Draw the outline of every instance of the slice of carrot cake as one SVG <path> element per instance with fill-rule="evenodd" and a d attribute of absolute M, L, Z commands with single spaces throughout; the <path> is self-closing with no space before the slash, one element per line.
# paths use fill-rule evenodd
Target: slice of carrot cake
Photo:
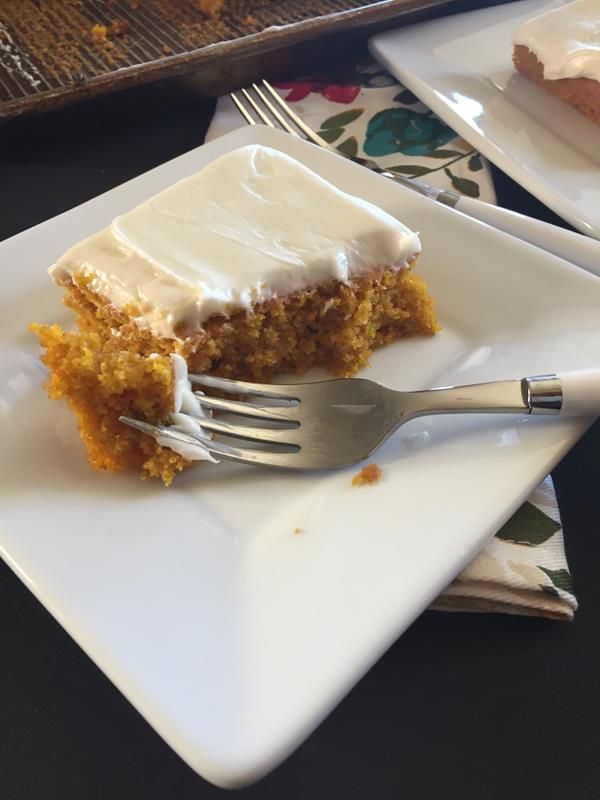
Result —
<path fill-rule="evenodd" d="M 525 21 L 518 29 L 514 38 L 513 61 L 516 69 L 546 90 L 570 105 L 595 123 L 600 124 L 600 0 L 576 0 Z"/>
<path fill-rule="evenodd" d="M 323 365 L 338 375 L 351 375 L 366 364 L 373 348 L 402 337 L 434 334 L 437 325 L 426 285 L 413 269 L 421 248 L 418 235 L 379 208 L 359 198 L 346 194 L 285 153 L 255 145 L 234 150 L 116 219 L 108 227 L 71 248 L 50 270 L 50 275 L 65 291 L 64 301 L 75 313 L 78 333 L 66 333 L 56 326 L 33 326 L 47 352 L 42 356 L 51 373 L 48 389 L 51 397 L 65 397 L 74 411 L 92 465 L 112 471 L 132 466 L 168 482 L 188 461 L 189 453 L 177 454 L 118 422 L 119 415 L 137 416 L 151 422 L 168 421 L 181 406 L 181 370 L 212 372 L 226 377 L 267 380 L 278 371 L 302 372 L 314 365 Z M 175 376 L 173 353 L 180 372 Z"/>

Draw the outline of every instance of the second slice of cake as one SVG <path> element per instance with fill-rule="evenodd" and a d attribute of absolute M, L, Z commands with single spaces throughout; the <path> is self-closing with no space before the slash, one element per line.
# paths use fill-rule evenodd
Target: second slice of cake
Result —
<path fill-rule="evenodd" d="M 226 377 L 267 380 L 277 371 L 301 372 L 314 365 L 322 365 L 339 375 L 351 375 L 366 364 L 373 348 L 402 337 L 436 332 L 436 320 L 426 286 L 413 270 L 421 248 L 418 235 L 380 209 L 359 198 L 344 193 L 294 159 L 274 149 L 253 145 L 231 152 L 116 219 L 109 227 L 73 247 L 49 270 L 53 280 L 65 288 L 65 303 L 74 311 L 79 331 L 66 341 L 55 327 L 51 335 L 37 327 L 47 351 L 45 359 L 52 371 L 52 396 L 65 396 L 78 416 L 81 436 L 94 453 L 94 465 L 110 469 L 126 467 L 133 434 L 118 423 L 120 399 L 128 415 L 135 416 L 141 369 L 155 376 L 169 364 L 155 359 L 175 353 L 182 356 L 191 372 L 213 372 Z M 110 397 L 109 410 L 99 408 L 92 384 L 101 363 L 102 396 Z M 171 404 L 172 382 L 154 381 L 167 394 L 154 405 L 164 411 Z M 101 458 L 102 447 L 113 453 L 122 437 L 119 458 Z M 159 454 L 149 453 L 145 443 L 143 457 L 156 465 Z M 111 392 L 111 364 L 115 368 L 114 384 L 119 390 Z M 85 389 L 78 375 L 86 363 Z M 101 425 L 94 432 L 94 417 L 102 416 Z M 142 417 L 152 407 L 146 396 Z M 110 354 L 132 353 L 134 359 Z M 86 337 L 83 348 L 74 338 Z M 83 402 L 86 414 L 77 413 Z M 128 392 L 128 379 L 136 390 Z M 159 466 L 149 471 L 162 474 Z"/>
<path fill-rule="evenodd" d="M 575 0 L 552 9 L 525 21 L 517 30 L 514 38 L 513 61 L 516 69 L 546 90 L 570 105 L 593 122 L 600 124 L 600 0 Z"/>

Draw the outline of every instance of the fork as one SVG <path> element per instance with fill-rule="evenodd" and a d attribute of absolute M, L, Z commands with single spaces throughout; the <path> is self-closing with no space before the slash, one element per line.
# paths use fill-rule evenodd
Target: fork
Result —
<path fill-rule="evenodd" d="M 334 469 L 355 464 L 369 456 L 402 424 L 421 416 L 458 413 L 575 415 L 588 416 L 600 414 L 600 368 L 500 381 L 409 392 L 394 391 L 367 379 L 343 379 L 284 385 L 260 384 L 203 375 L 188 375 L 192 384 L 253 399 L 256 403 L 209 396 L 200 391 L 194 393 L 202 407 L 211 413 L 216 411 L 244 419 L 244 424 L 211 417 L 194 417 L 207 435 L 186 433 L 167 425 L 156 425 L 124 416 L 119 419 L 131 427 L 152 436 L 202 448 L 218 458 L 246 464 L 300 470 Z M 230 439 L 245 440 L 250 446 L 233 444 L 212 438 L 212 433 Z"/>
<path fill-rule="evenodd" d="M 279 128 L 296 137 L 301 138 L 344 157 L 418 193 L 452 208 L 568 261 L 596 275 L 600 275 L 600 241 L 495 205 L 464 196 L 451 190 L 441 190 L 413 178 L 409 178 L 382 168 L 372 160 L 350 155 L 339 151 L 310 128 L 290 107 L 267 81 L 263 79 L 260 86 L 254 83 L 250 89 L 245 88 L 230 94 L 232 101 L 246 122 L 251 125 L 263 124 L 273 128 Z"/>

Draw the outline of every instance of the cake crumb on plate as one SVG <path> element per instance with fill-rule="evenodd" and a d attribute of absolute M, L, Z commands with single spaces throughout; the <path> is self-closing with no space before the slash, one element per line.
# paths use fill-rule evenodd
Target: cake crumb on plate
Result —
<path fill-rule="evenodd" d="M 352 479 L 352 486 L 372 485 L 376 483 L 380 480 L 382 473 L 381 469 L 376 463 L 371 463 L 362 468 Z"/>

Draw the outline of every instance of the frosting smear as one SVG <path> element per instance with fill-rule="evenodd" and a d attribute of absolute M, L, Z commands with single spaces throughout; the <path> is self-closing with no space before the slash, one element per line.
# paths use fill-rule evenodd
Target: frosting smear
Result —
<path fill-rule="evenodd" d="M 211 432 L 203 429 L 201 423 L 207 413 L 194 395 L 188 376 L 187 362 L 180 355 L 173 353 L 170 357 L 172 362 L 174 382 L 174 410 L 170 415 L 171 427 L 175 430 L 191 436 L 202 436 L 211 438 Z M 214 463 L 218 463 L 206 447 L 199 441 L 193 443 L 176 440 L 156 433 L 155 438 L 159 445 L 169 448 L 190 461 L 207 460 Z"/>

